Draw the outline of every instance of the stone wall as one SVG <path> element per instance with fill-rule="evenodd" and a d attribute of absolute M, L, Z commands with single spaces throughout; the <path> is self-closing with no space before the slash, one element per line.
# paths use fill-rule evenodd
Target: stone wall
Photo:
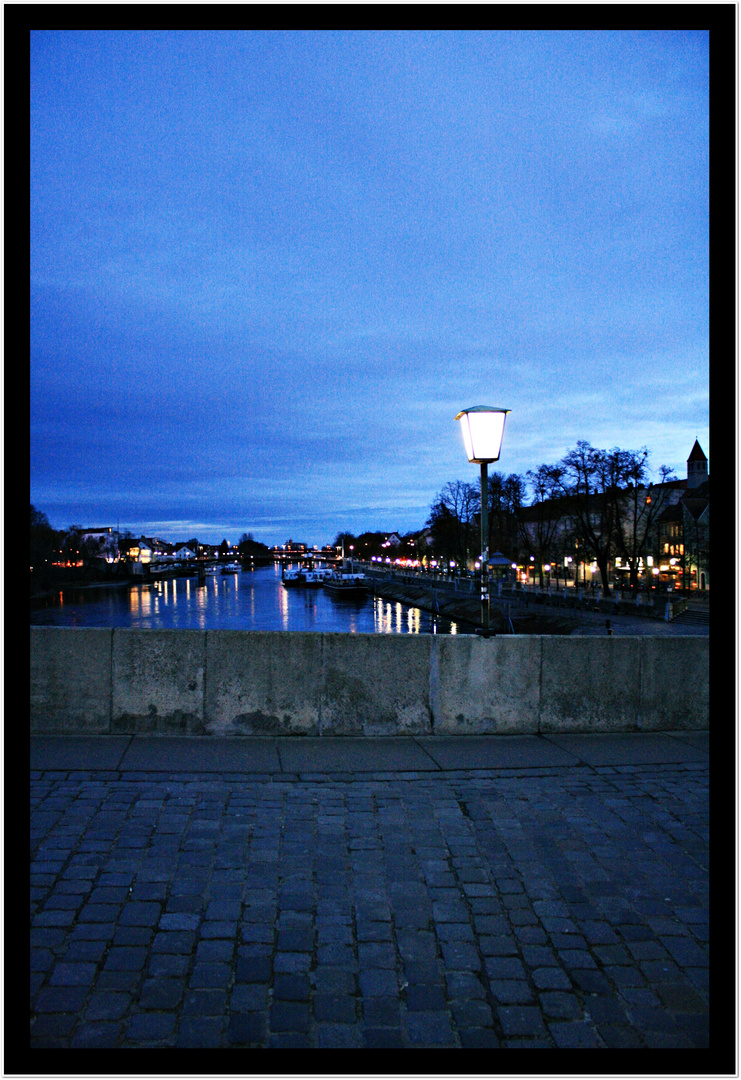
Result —
<path fill-rule="evenodd" d="M 31 628 L 31 733 L 166 733 L 232 735 L 328 735 L 513 734 L 707 729 L 709 725 L 709 638 L 700 636 L 575 637 L 503 636 L 485 640 L 472 635 L 398 635 L 175 630 Z"/>

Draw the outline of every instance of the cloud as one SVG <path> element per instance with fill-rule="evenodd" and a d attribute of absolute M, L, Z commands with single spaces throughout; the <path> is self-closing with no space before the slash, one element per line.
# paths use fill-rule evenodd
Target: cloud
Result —
<path fill-rule="evenodd" d="M 471 477 L 453 418 L 460 408 L 482 402 L 510 408 L 500 471 L 521 473 L 560 456 L 581 437 L 602 445 L 645 443 L 680 464 L 687 439 L 707 430 L 707 42 L 701 35 L 582 32 L 37 33 L 32 41 L 32 493 L 43 510 L 103 520 L 121 506 L 130 520 L 199 522 L 265 532 L 294 520 L 320 543 L 355 516 L 370 529 L 374 512 L 392 517 L 381 527 L 420 528 L 430 501 L 448 480 Z"/>

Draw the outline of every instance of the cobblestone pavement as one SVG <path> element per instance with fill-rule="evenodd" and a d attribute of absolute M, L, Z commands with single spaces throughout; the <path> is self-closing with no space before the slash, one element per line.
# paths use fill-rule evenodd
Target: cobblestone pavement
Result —
<path fill-rule="evenodd" d="M 31 1047 L 345 1047 L 702 1048 L 708 1045 L 708 767 L 703 761 L 665 764 L 315 774 L 73 771 L 36 771 L 31 774 Z"/>

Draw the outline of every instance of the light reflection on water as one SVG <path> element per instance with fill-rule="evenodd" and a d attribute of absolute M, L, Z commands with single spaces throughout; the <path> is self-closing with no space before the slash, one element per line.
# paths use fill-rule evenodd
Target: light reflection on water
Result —
<path fill-rule="evenodd" d="M 460 633 L 471 632 L 464 627 L 415 608 L 370 595 L 358 598 L 338 597 L 323 589 L 284 588 L 281 584 L 280 569 L 276 566 L 225 575 L 207 575 L 205 585 L 199 585 L 196 577 L 175 579 L 133 587 L 71 590 L 31 609 L 31 622 L 35 625 L 126 627 L 149 629 L 236 629 L 258 631 L 307 631 L 365 633 Z"/>

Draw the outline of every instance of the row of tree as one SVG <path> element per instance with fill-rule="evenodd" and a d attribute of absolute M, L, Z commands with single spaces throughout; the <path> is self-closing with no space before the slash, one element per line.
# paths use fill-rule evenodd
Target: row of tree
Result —
<path fill-rule="evenodd" d="M 649 477 L 649 450 L 597 449 L 585 441 L 581 441 L 556 464 L 544 464 L 522 476 L 491 474 L 488 486 L 489 552 L 501 551 L 514 561 L 533 561 L 542 577 L 542 564 L 562 558 L 567 552 L 576 552 L 579 561 L 596 561 L 604 590 L 609 591 L 608 566 L 617 555 L 628 568 L 631 588 L 637 588 L 640 563 L 646 564 L 648 554 L 657 554 L 657 518 L 668 505 L 672 490 L 668 482 L 675 479 L 667 466 L 660 467 L 656 482 Z M 435 552 L 464 566 L 474 553 L 480 554 L 481 485 L 456 481 L 447 484 L 434 501 L 428 522 Z"/>
<path fill-rule="evenodd" d="M 102 538 L 85 538 L 81 527 L 72 524 L 67 529 L 57 530 L 52 527 L 46 514 L 38 510 L 31 504 L 30 509 L 30 564 L 33 571 L 39 572 L 44 565 L 50 562 L 76 564 L 79 560 L 83 562 L 102 557 L 104 553 L 104 542 Z M 122 534 L 121 541 L 125 535 L 129 540 L 134 538 L 129 534 Z"/>
<path fill-rule="evenodd" d="M 101 563 L 110 555 L 124 557 L 132 545 L 139 538 L 128 530 L 107 536 L 86 536 L 82 527 L 75 525 L 59 530 L 53 528 L 46 515 L 30 504 L 30 565 L 32 573 L 37 583 L 49 576 L 53 565 L 76 566 L 80 563 L 88 570 L 95 566 L 102 572 L 104 568 Z M 238 542 L 237 549 L 240 559 L 251 559 L 255 563 L 270 561 L 271 555 L 268 546 L 255 540 L 253 534 L 244 532 Z M 224 538 L 210 553 L 222 557 L 233 556 L 234 550 Z M 195 554 L 199 554 L 203 546 L 194 536 L 184 545 Z"/>
<path fill-rule="evenodd" d="M 558 561 L 572 551 L 576 562 L 596 561 L 604 589 L 609 591 L 608 568 L 617 555 L 628 569 L 631 588 L 637 588 L 640 564 L 651 554 L 658 555 L 657 519 L 669 503 L 672 493 L 670 468 L 662 466 L 655 481 L 650 478 L 648 450 L 598 449 L 582 440 L 558 462 L 542 465 L 524 475 L 491 473 L 488 486 L 488 552 L 500 551 L 515 563 L 534 563 L 542 580 L 543 564 Z M 356 536 L 348 532 L 337 533 L 333 546 L 344 546 L 345 556 L 364 559 L 388 555 L 420 558 L 433 552 L 438 559 L 453 560 L 462 567 L 480 554 L 481 485 L 457 480 L 446 484 L 431 506 L 425 534 L 411 533 L 399 538 L 391 551 L 388 533 L 368 531 Z M 75 563 L 80 557 L 88 561 L 100 556 L 95 540 L 83 541 L 79 527 L 55 531 L 45 515 L 31 506 L 31 567 L 40 568 L 52 560 Z M 269 549 L 245 532 L 238 543 L 240 557 L 269 558 Z M 126 531 L 119 538 L 119 550 L 124 551 L 135 537 Z M 224 539 L 218 551 L 225 555 L 230 547 Z M 195 538 L 188 545 L 197 553 L 199 545 Z"/>

